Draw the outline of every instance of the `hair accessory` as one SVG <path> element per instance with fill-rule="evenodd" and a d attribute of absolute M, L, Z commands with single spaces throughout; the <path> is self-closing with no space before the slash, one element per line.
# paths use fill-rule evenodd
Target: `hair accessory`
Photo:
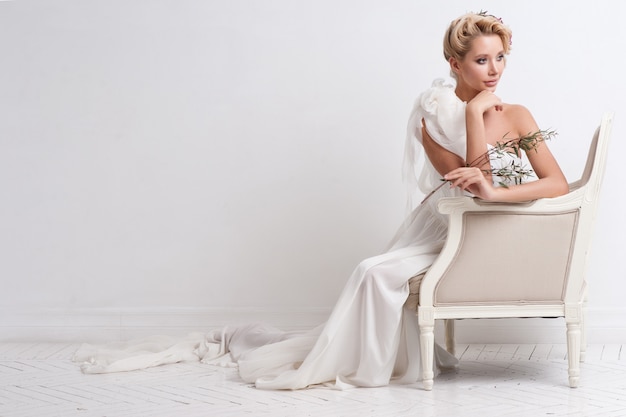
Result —
<path fill-rule="evenodd" d="M 497 20 L 502 24 L 504 24 L 502 18 L 496 16 L 488 13 L 488 11 L 483 11 L 481 8 L 481 11 L 476 14 L 483 17 L 489 17 L 493 18 Z M 509 45 L 512 45 L 512 36 L 509 40 Z"/>
<path fill-rule="evenodd" d="M 500 23 L 504 23 L 503 22 L 502 18 L 498 17 L 497 17 L 494 15 L 490 14 L 486 11 L 481 10 L 477 15 L 479 15 L 485 17 L 490 17 L 494 18 L 500 22 Z"/>

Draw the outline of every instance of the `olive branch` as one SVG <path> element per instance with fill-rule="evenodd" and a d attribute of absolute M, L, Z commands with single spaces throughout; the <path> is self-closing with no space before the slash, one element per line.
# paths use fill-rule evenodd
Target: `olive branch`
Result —
<path fill-rule="evenodd" d="M 517 138 L 507 139 L 508 133 L 504 135 L 503 140 L 498 142 L 470 163 L 465 167 L 475 167 L 480 166 L 489 161 L 494 157 L 497 159 L 505 157 L 507 154 L 519 158 L 521 155 L 521 151 L 528 152 L 533 151 L 537 152 L 539 144 L 556 136 L 557 132 L 553 130 L 539 130 Z M 501 187 L 509 188 L 507 186 L 520 184 L 535 172 L 528 168 L 519 161 L 514 160 L 508 165 L 501 168 L 492 168 L 480 170 L 486 175 L 490 175 L 495 176 L 501 179 L 498 183 Z M 448 181 L 441 179 L 442 183 L 427 195 L 420 204 L 422 204 L 436 192 L 445 185 Z"/>

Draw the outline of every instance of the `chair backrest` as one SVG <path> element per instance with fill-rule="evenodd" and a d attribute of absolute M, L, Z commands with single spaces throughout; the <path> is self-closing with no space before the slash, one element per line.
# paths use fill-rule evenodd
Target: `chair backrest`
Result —
<path fill-rule="evenodd" d="M 612 121 L 612 115 L 607 114 L 593 136 L 582 178 L 572 185 L 568 195 L 550 199 L 541 199 L 529 204 L 507 205 L 492 205 L 489 209 L 463 212 L 461 221 L 451 221 L 450 233 L 455 233 L 456 251 L 453 255 L 448 254 L 447 267 L 436 285 L 432 301 L 434 306 L 488 304 L 500 305 L 553 304 L 579 300 L 584 283 L 584 271 L 596 212 L 598 196 L 604 173 L 608 142 Z"/>
<path fill-rule="evenodd" d="M 565 297 L 565 301 L 574 303 L 580 299 L 579 291 L 584 287 L 587 261 L 590 253 L 589 249 L 595 224 L 600 191 L 606 169 L 606 161 L 608 153 L 608 147 L 613 121 L 613 113 L 606 113 L 603 117 L 600 125 L 596 130 L 590 148 L 585 168 L 580 181 L 580 188 L 584 195 L 581 206 L 579 223 L 573 255 L 569 280 L 571 284 Z M 578 192 L 573 190 L 572 194 Z"/>
<path fill-rule="evenodd" d="M 605 160 L 607 155 L 608 145 L 608 140 L 611 132 L 613 115 L 611 114 L 605 114 L 600 125 L 596 130 L 591 143 L 583 173 L 580 180 L 581 186 L 587 185 L 591 179 L 600 185 L 603 179 L 606 165 Z M 600 187 L 596 185 L 594 190 L 598 191 Z"/>

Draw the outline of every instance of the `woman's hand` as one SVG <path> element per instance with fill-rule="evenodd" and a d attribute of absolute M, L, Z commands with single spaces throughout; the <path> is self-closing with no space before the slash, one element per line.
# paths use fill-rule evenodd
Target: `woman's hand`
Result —
<path fill-rule="evenodd" d="M 496 199 L 497 190 L 489 179 L 485 177 L 484 173 L 479 168 L 473 167 L 461 167 L 451 171 L 444 176 L 444 179 L 450 182 L 452 187 L 458 187 L 463 190 L 469 191 L 476 196 L 484 200 L 491 201 Z"/>
<path fill-rule="evenodd" d="M 503 103 L 501 99 L 496 95 L 492 92 L 487 90 L 483 90 L 467 103 L 467 111 L 482 115 L 486 112 L 491 109 L 495 109 L 497 111 L 501 111 L 503 107 Z"/>

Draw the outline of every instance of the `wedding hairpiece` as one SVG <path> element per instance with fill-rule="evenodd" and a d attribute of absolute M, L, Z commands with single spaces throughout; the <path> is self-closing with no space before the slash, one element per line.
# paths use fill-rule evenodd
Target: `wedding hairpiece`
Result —
<path fill-rule="evenodd" d="M 496 16 L 488 13 L 488 11 L 484 10 L 482 10 L 476 14 L 483 17 L 490 17 L 495 19 L 501 23 L 502 24 L 504 24 L 502 18 Z M 512 45 L 512 35 L 509 39 L 509 45 Z"/>
<path fill-rule="evenodd" d="M 503 22 L 502 18 L 496 16 L 488 13 L 488 11 L 484 10 L 486 11 L 481 10 L 481 11 L 476 14 L 483 17 L 491 17 L 496 19 L 497 20 L 501 23 L 503 23 Z"/>

